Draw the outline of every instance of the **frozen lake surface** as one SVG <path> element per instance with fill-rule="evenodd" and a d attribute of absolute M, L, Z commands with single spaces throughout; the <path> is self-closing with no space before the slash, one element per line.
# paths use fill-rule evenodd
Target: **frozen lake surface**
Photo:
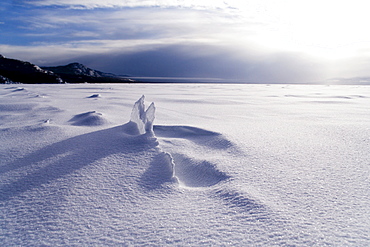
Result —
<path fill-rule="evenodd" d="M 173 84 L 69 84 L 63 85 L 0 85 L 0 245 L 5 246 L 111 246 L 123 245 L 182 246 L 222 246 L 226 245 L 245 246 L 370 246 L 370 86 L 277 85 Z M 134 104 L 144 94 L 147 106 L 154 101 L 153 107 L 144 114 L 150 125 L 155 110 L 153 133 L 142 134 L 146 124 L 139 129 L 130 121 Z"/>

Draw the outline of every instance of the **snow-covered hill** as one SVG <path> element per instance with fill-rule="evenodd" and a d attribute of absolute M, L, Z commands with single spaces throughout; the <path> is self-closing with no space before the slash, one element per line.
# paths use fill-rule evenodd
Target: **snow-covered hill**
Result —
<path fill-rule="evenodd" d="M 102 72 L 88 68 L 82 64 L 78 63 L 72 63 L 64 66 L 48 67 L 40 67 L 29 62 L 14 59 L 6 58 L 0 54 L 0 83 L 4 83 L 8 84 L 13 83 L 23 83 L 27 84 L 44 83 L 50 84 L 61 83 L 115 83 L 134 82 L 134 80 L 124 77 Z"/>
<path fill-rule="evenodd" d="M 78 63 L 70 63 L 70 64 L 62 66 L 48 67 L 42 67 L 43 69 L 51 71 L 57 74 L 78 75 L 82 76 L 99 77 L 117 77 L 116 75 L 108 73 L 106 73 L 89 68 L 82 64 Z"/>
<path fill-rule="evenodd" d="M 59 83 L 63 82 L 61 78 L 57 75 L 50 71 L 42 69 L 38 66 L 31 63 L 14 59 L 6 58 L 0 54 L 0 75 L 5 79 L 2 79 L 3 83 L 19 82 L 24 83 Z"/>

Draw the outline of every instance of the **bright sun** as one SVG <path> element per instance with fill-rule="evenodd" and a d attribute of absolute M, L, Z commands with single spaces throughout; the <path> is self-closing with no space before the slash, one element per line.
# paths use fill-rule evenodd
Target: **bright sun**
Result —
<path fill-rule="evenodd" d="M 267 46 L 273 46 L 285 49 L 292 50 L 301 51 L 331 59 L 347 57 L 352 56 L 359 52 L 363 49 L 370 46 L 370 34 L 367 29 L 367 24 L 370 23 L 370 16 L 367 12 L 370 3 L 366 4 L 365 1 L 358 0 L 346 1 L 318 0 L 303 1 L 289 0 L 276 1 L 272 0 L 254 1 L 245 1 L 235 0 L 230 2 L 238 7 L 247 21 L 253 21 L 261 24 L 256 29 L 256 37 L 259 42 Z"/>

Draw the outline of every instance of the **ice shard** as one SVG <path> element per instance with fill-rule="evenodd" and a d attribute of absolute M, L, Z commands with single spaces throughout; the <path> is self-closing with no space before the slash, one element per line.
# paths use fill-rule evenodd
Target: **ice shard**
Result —
<path fill-rule="evenodd" d="M 145 97 L 144 95 L 136 102 L 135 103 L 133 109 L 132 109 L 130 122 L 132 122 L 136 124 L 139 132 L 141 134 L 149 133 L 153 133 L 153 124 L 155 117 L 155 106 L 153 102 L 151 104 L 145 112 L 145 105 L 144 103 Z"/>

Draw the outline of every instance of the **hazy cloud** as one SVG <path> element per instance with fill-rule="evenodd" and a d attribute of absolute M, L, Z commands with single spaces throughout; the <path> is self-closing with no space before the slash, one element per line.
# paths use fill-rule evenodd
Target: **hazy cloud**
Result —
<path fill-rule="evenodd" d="M 106 39 L 131 39 L 142 38 L 153 39 L 175 37 L 178 39 L 195 39 L 212 40 L 222 37 L 230 36 L 234 32 L 241 28 L 242 24 L 236 26 L 234 19 L 232 24 L 227 14 L 223 14 L 213 11 L 198 11 L 183 9 L 155 9 L 146 8 L 142 9 L 116 9 L 108 12 L 105 10 L 86 11 L 78 10 L 67 11 L 58 9 L 54 10 L 37 10 L 30 16 L 25 16 L 22 21 L 26 24 L 24 29 L 29 30 L 28 33 L 43 33 L 47 35 L 54 30 L 58 30 L 61 34 L 55 36 L 55 40 L 62 39 L 68 40 L 67 37 L 73 33 L 89 33 L 95 32 L 94 37 L 98 37 Z M 78 34 L 71 36 L 78 36 Z"/>
<path fill-rule="evenodd" d="M 180 8 L 206 9 L 215 8 L 223 8 L 227 7 L 226 2 L 221 0 L 201 0 L 203 1 L 195 0 L 143 0 L 139 1 L 135 0 L 107 0 L 103 1 L 97 0 L 82 0 L 78 1 L 78 3 L 74 0 L 36 0 L 29 3 L 38 6 L 63 6 L 73 8 L 85 8 L 89 9 L 100 8 L 108 8 L 127 7 L 131 8 L 138 7 L 156 7 L 169 8 L 173 7 Z"/>

